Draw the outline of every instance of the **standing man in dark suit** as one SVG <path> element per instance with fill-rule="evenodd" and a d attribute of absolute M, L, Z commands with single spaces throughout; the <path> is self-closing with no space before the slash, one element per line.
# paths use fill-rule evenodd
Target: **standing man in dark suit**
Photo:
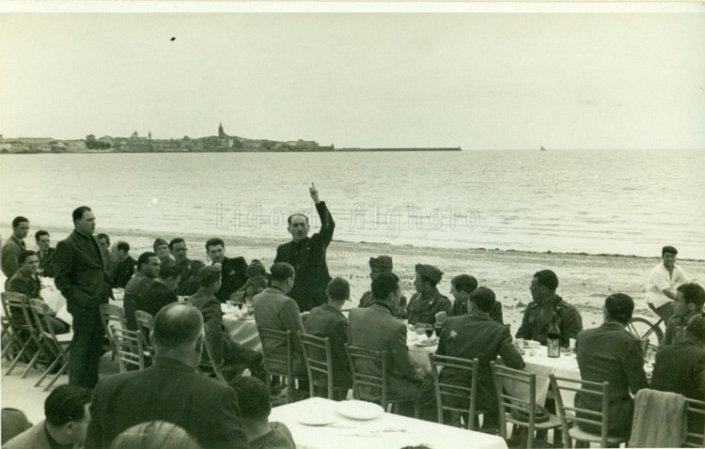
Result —
<path fill-rule="evenodd" d="M 172 303 L 160 310 L 155 317 L 152 338 L 155 349 L 155 362 L 147 369 L 107 376 L 96 386 L 90 411 L 92 419 L 88 427 L 85 449 L 99 448 L 108 449 L 115 437 L 130 427 L 144 422 L 159 420 L 169 422 L 181 427 L 197 440 L 202 449 L 225 449 L 248 448 L 247 439 L 242 427 L 236 393 L 232 388 L 197 372 L 197 367 L 201 359 L 205 337 L 202 314 L 193 306 L 186 303 Z"/>
<path fill-rule="evenodd" d="M 207 255 L 213 264 L 221 264 L 222 268 L 222 284 L 216 295 L 220 303 L 225 303 L 233 293 L 242 287 L 247 281 L 246 271 L 248 266 L 246 261 L 243 257 L 229 258 L 225 256 L 225 248 L 223 240 L 219 238 L 211 238 L 205 243 Z"/>
<path fill-rule="evenodd" d="M 98 367 L 105 335 L 98 309 L 99 305 L 107 303 L 111 292 L 111 286 L 98 243 L 92 235 L 95 229 L 95 216 L 89 207 L 81 206 L 73 211 L 74 231 L 64 240 L 57 244 L 55 261 L 57 272 L 55 280 L 56 285 L 66 299 L 68 312 L 72 314 L 74 331 L 71 347 L 69 365 L 69 384 L 93 389 L 98 381 Z"/>
<path fill-rule="evenodd" d="M 321 222 L 321 231 L 308 238 L 310 228 L 308 218 L 305 214 L 293 214 L 288 217 L 288 230 L 292 236 L 292 241 L 279 246 L 276 253 L 275 262 L 285 262 L 293 266 L 296 273 L 296 282 L 289 296 L 295 300 L 302 312 L 310 311 L 313 307 L 322 305 L 326 303 L 326 288 L 331 278 L 329 274 L 326 259 L 326 252 L 333 236 L 335 225 L 333 218 L 326 206 L 325 202 L 321 201 L 317 190 L 313 184 L 309 189 Z"/>
<path fill-rule="evenodd" d="M 490 364 L 500 356 L 507 367 L 518 369 L 524 368 L 523 359 L 513 344 L 509 329 L 491 318 L 490 314 L 496 302 L 494 291 L 485 287 L 480 287 L 469 294 L 469 314 L 448 319 L 443 329 L 436 354 L 471 360 L 477 358 L 479 362 L 477 394 L 477 410 L 485 411 L 482 429 L 496 429 L 499 423 L 498 400 Z M 470 387 L 470 378 L 462 371 L 446 368 L 440 372 L 440 380 L 463 386 Z M 458 407 L 469 407 L 466 401 L 454 405 Z"/>
<path fill-rule="evenodd" d="M 393 312 L 398 305 L 401 295 L 398 277 L 392 273 L 383 273 L 372 280 L 372 291 L 376 301 L 371 307 L 352 309 L 349 316 L 350 344 L 356 346 L 376 351 L 385 351 L 388 380 L 388 394 L 391 399 L 401 399 L 407 401 L 404 408 L 404 414 L 408 414 L 410 404 L 420 401 L 421 389 L 425 377 L 421 368 L 415 368 L 411 363 L 407 343 L 407 327 L 399 320 L 393 316 Z M 360 363 L 355 366 L 360 373 L 381 376 L 381 368 L 371 364 Z M 373 392 L 363 386 L 360 394 L 365 398 L 376 399 Z"/>

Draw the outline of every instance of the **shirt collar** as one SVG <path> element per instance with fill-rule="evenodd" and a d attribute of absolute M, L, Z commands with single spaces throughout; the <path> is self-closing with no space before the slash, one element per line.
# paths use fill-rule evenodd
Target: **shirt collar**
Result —
<path fill-rule="evenodd" d="M 375 301 L 374 305 L 377 305 L 382 307 L 388 310 L 390 314 L 394 315 L 394 313 L 392 309 L 389 305 L 384 302 L 380 301 Z"/>

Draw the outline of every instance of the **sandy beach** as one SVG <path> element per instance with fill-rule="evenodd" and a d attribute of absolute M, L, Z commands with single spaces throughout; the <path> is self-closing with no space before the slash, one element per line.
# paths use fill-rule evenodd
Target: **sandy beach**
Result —
<path fill-rule="evenodd" d="M 492 288 L 503 305 L 505 323 L 510 324 L 513 334 L 518 328 L 524 308 L 531 300 L 529 289 L 532 275 L 540 269 L 552 269 L 557 273 L 559 280 L 558 294 L 580 310 L 585 328 L 595 327 L 602 322 L 602 306 L 605 298 L 612 293 L 621 292 L 632 296 L 636 304 L 636 314 L 652 315 L 644 301 L 644 288 L 650 270 L 661 260 L 657 257 L 647 258 L 630 256 L 553 253 L 539 253 L 485 249 L 445 249 L 360 242 L 356 243 L 333 240 L 328 250 L 327 257 L 330 275 L 345 277 L 351 284 L 351 307 L 356 306 L 359 299 L 370 286 L 368 258 L 384 254 L 394 257 L 394 271 L 402 280 L 402 290 L 407 297 L 414 293 L 414 266 L 418 263 L 433 264 L 445 272 L 438 289 L 452 300 L 450 293 L 450 278 L 465 273 L 476 277 L 480 285 Z M 282 239 L 232 238 L 221 235 L 226 244 L 226 255 L 231 257 L 242 256 L 249 262 L 253 259 L 260 259 L 268 268 L 273 262 L 277 246 L 288 241 L 288 235 L 282 235 Z M 128 234 L 100 229 L 95 232 L 108 232 L 112 243 L 125 239 L 131 246 L 130 254 L 136 259 L 142 251 L 152 250 L 153 239 L 160 237 L 170 240 L 178 235 L 163 234 L 159 236 L 134 230 Z M 211 236 L 180 234 L 187 242 L 190 258 L 207 261 L 204 243 Z M 705 279 L 705 265 L 702 260 L 679 259 L 678 263 L 694 279 Z M 65 228 L 47 228 L 51 234 L 53 247 L 70 232 Z M 34 246 L 30 237 L 27 241 L 29 248 Z M 681 248 L 681 253 L 687 253 L 687 248 Z"/>

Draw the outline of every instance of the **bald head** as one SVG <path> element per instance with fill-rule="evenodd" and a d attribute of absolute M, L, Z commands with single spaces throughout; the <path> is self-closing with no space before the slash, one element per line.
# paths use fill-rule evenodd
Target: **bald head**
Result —
<path fill-rule="evenodd" d="M 154 344 L 164 350 L 176 350 L 180 348 L 187 348 L 194 344 L 203 332 L 203 320 L 201 312 L 195 307 L 187 303 L 173 303 L 166 306 L 159 311 L 155 317 L 153 337 Z"/>

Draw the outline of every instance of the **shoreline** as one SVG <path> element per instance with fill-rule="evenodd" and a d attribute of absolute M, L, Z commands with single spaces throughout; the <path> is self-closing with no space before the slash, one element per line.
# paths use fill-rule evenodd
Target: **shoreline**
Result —
<path fill-rule="evenodd" d="M 345 308 L 357 306 L 359 299 L 370 286 L 368 258 L 384 254 L 393 257 L 394 271 L 400 278 L 403 292 L 408 299 L 414 292 L 414 268 L 417 263 L 433 264 L 445 273 L 438 287 L 440 293 L 452 299 L 450 292 L 450 280 L 458 274 L 471 274 L 478 280 L 478 284 L 492 289 L 503 306 L 504 320 L 514 336 L 520 324 L 524 309 L 531 301 L 529 286 L 534 273 L 543 269 L 552 269 L 559 276 L 558 294 L 581 312 L 584 329 L 599 326 L 602 322 L 602 309 L 605 298 L 614 292 L 626 293 L 635 300 L 635 314 L 655 317 L 645 304 L 645 286 L 650 270 L 660 262 L 660 257 L 645 257 L 629 255 L 545 252 L 534 252 L 478 248 L 472 249 L 451 249 L 368 242 L 352 242 L 333 240 L 327 251 L 328 268 L 332 277 L 340 276 L 350 281 L 351 301 Z M 225 243 L 227 257 L 243 256 L 248 262 L 258 258 L 268 268 L 273 263 L 277 247 L 291 239 L 285 234 L 280 238 L 258 237 L 239 237 L 221 236 Z M 155 238 L 161 237 L 169 240 L 177 235 L 157 234 L 151 231 L 135 230 L 122 231 L 101 228 L 95 233 L 104 232 L 109 235 L 112 244 L 123 239 L 130 244 L 132 257 L 137 258 L 141 252 L 151 250 Z M 213 234 L 185 233 L 178 235 L 186 240 L 190 258 L 208 262 L 203 244 Z M 700 259 L 678 259 L 679 264 L 692 279 L 705 279 L 705 266 Z M 50 232 L 53 246 L 71 232 L 72 228 L 51 226 L 43 228 Z M 31 234 L 27 242 L 30 248 L 35 247 Z"/>

